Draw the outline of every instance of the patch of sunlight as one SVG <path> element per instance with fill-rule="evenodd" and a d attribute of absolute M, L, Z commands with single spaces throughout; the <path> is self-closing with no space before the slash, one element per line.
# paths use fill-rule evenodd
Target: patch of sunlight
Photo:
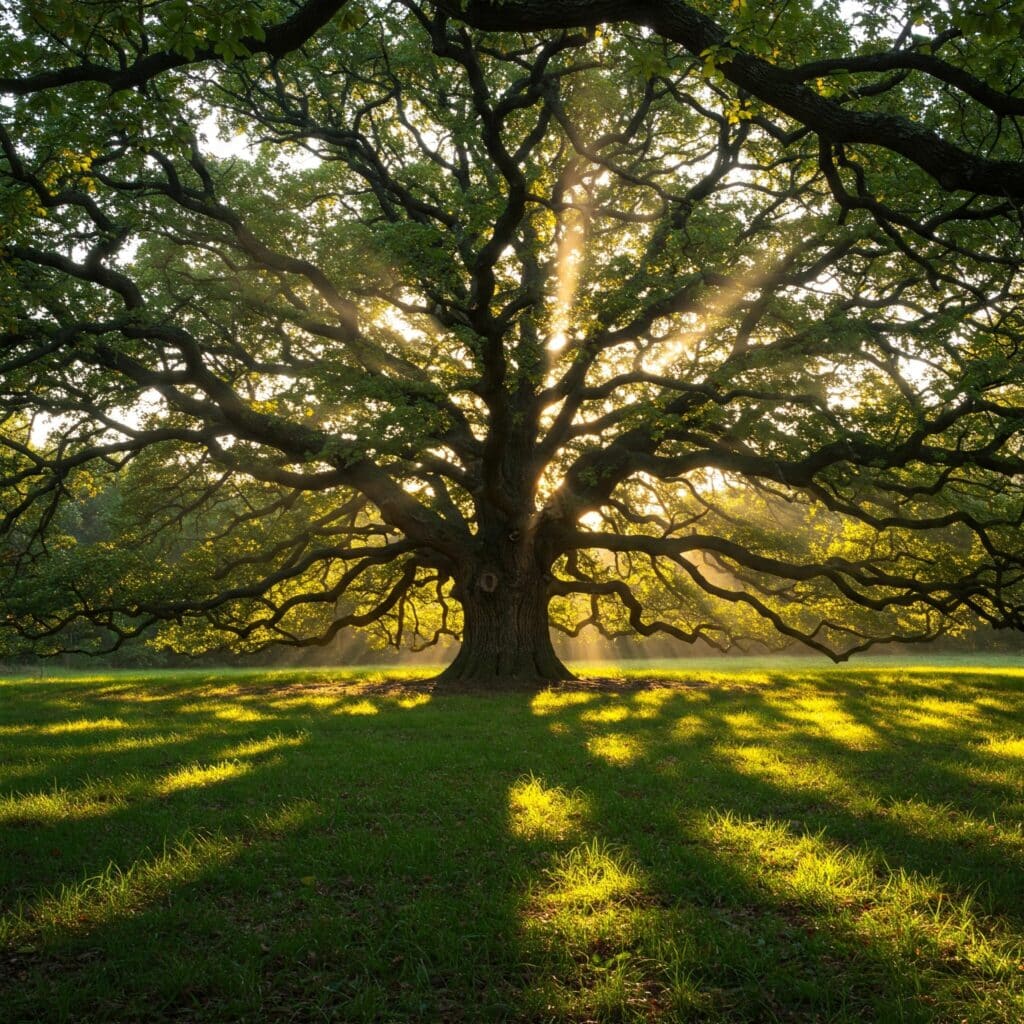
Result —
<path fill-rule="evenodd" d="M 56 744 L 52 743 L 27 745 L 18 749 L 19 758 L 37 761 L 37 766 L 51 766 L 63 760 L 79 759 L 125 753 L 183 742 L 186 737 L 178 733 L 167 733 L 143 736 L 135 734 L 101 742 L 81 744 Z M 3 776 L 7 775 L 8 765 L 3 765 Z"/>
<path fill-rule="evenodd" d="M 952 663 L 930 663 L 918 662 L 905 665 L 899 673 L 886 673 L 878 672 L 880 679 L 891 676 L 922 677 L 947 676 L 981 676 L 994 675 L 1015 678 L 1024 675 L 1024 669 L 1013 664 L 1014 656 L 995 656 L 999 660 L 993 664 L 985 664 L 983 660 L 976 661 L 970 660 L 960 664 Z M 856 671 L 856 666 L 849 666 Z M 1005 657 L 1006 661 L 1000 660 Z"/>
<path fill-rule="evenodd" d="M 368 672 L 360 674 L 358 678 L 352 678 L 351 681 L 357 688 L 374 688 L 386 683 L 395 674 L 386 671 L 378 670 L 379 671 Z"/>
<path fill-rule="evenodd" d="M 853 751 L 863 751 L 880 748 L 881 742 L 876 732 L 869 726 L 859 723 L 853 719 L 834 723 L 827 723 L 822 729 L 827 738 Z"/>
<path fill-rule="evenodd" d="M 986 713 L 1007 714 L 1015 714 L 1019 713 L 1020 707 L 1019 701 L 1006 699 L 1002 700 L 991 697 L 978 699 L 975 703 L 976 710 L 979 714 Z"/>
<path fill-rule="evenodd" d="M 742 682 L 743 685 L 764 687 L 769 685 L 773 679 L 767 672 L 752 672 L 744 671 L 736 673 L 730 675 Z"/>
<path fill-rule="evenodd" d="M 980 748 L 983 753 L 1004 757 L 1024 759 L 1024 737 L 1014 737 L 1001 739 L 991 738 Z"/>
<path fill-rule="evenodd" d="M 431 702 L 431 695 L 423 693 L 419 694 L 412 694 L 398 698 L 395 702 L 398 707 L 405 709 L 412 709 Z"/>
<path fill-rule="evenodd" d="M 671 738 L 681 742 L 686 742 L 707 733 L 708 724 L 705 718 L 698 714 L 690 714 L 676 718 L 671 727 Z"/>
<path fill-rule="evenodd" d="M 188 765 L 166 775 L 156 783 L 155 790 L 159 795 L 169 795 L 183 790 L 202 787 L 218 783 L 247 774 L 253 768 L 250 764 L 236 760 L 230 760 L 208 765 L 194 764 Z"/>
<path fill-rule="evenodd" d="M 308 799 L 298 799 L 275 810 L 269 811 L 259 817 L 249 819 L 252 828 L 257 834 L 278 837 L 297 830 L 316 818 L 321 813 L 317 803 Z"/>
<path fill-rule="evenodd" d="M 712 699 L 712 691 L 710 687 L 705 689 L 694 689 L 687 691 L 686 696 L 688 702 L 710 703 Z"/>
<path fill-rule="evenodd" d="M 548 787 L 542 779 L 531 774 L 517 781 L 509 790 L 509 829 L 518 838 L 560 840 L 577 830 L 588 809 L 587 800 L 577 789 L 570 793 L 559 786 Z"/>
<path fill-rule="evenodd" d="M 177 692 L 169 692 L 163 693 L 142 691 L 132 691 L 127 687 L 119 686 L 110 688 L 97 696 L 106 699 L 130 700 L 134 704 L 164 703 L 179 700 L 181 695 Z M 192 706 L 191 710 L 196 711 L 202 706 Z M 186 707 L 181 707 L 182 711 L 190 710 Z"/>
<path fill-rule="evenodd" d="M 633 713 L 636 718 L 643 719 L 652 719 L 657 717 L 661 714 L 666 703 L 679 696 L 679 691 L 667 687 L 653 690 L 642 691 L 634 695 L 632 701 L 635 707 Z"/>
<path fill-rule="evenodd" d="M 950 731 L 961 728 L 961 724 L 955 716 L 937 712 L 934 708 L 930 710 L 921 706 L 922 702 L 907 706 L 895 710 L 894 718 L 898 719 L 901 725 L 932 730 Z"/>
<path fill-rule="evenodd" d="M 700 1012 L 700 996 L 689 983 L 689 971 L 680 965 L 690 958 L 685 933 L 688 923 L 683 916 L 644 902 L 639 886 L 619 883 L 616 898 L 583 911 L 572 905 L 554 906 L 538 892 L 524 909 L 521 938 L 529 961 L 545 965 L 534 973 L 517 1015 L 532 1020 L 556 1021 L 631 1022 L 638 1024 L 658 1020 L 709 1020 Z M 635 880 L 635 873 L 623 860 L 618 867 Z"/>
<path fill-rule="evenodd" d="M 226 719 L 230 719 L 235 708 L 239 706 L 229 702 L 223 702 L 219 705 L 210 700 L 196 701 L 180 704 L 176 710 L 178 714 L 189 716 L 206 716 L 212 714 Z"/>
<path fill-rule="evenodd" d="M 958 720 L 967 719 L 976 719 L 980 718 L 977 707 L 969 701 L 929 697 L 916 702 L 918 707 Z"/>
<path fill-rule="evenodd" d="M 31 724 L 25 723 L 14 725 L 0 725 L 0 736 L 12 736 L 36 732 L 37 727 Z"/>
<path fill-rule="evenodd" d="M 834 695 L 827 693 L 811 693 L 788 699 L 787 708 L 789 712 L 802 717 L 825 714 L 831 715 L 841 710 L 841 705 Z"/>
<path fill-rule="evenodd" d="M 626 906 L 636 902 L 643 892 L 643 881 L 637 868 L 629 862 L 624 851 L 595 837 L 590 843 L 579 845 L 558 858 L 554 866 L 546 872 L 548 883 L 543 894 L 544 901 L 553 907 L 566 908 L 578 914 L 594 913 L 612 906 Z"/>
<path fill-rule="evenodd" d="M 54 825 L 61 822 L 97 817 L 110 813 L 126 804 L 131 790 L 136 790 L 141 786 L 137 777 L 129 776 L 117 783 L 107 780 L 90 781 L 77 790 L 59 787 L 43 792 L 18 793 L 0 798 L 0 824 L 11 825 Z"/>
<path fill-rule="evenodd" d="M 51 767 L 51 758 L 38 757 L 22 761 L 16 765 L 9 763 L 0 762 L 0 784 L 5 788 L 10 788 L 11 784 L 17 779 L 30 776 L 34 777 L 48 772 Z"/>
<path fill-rule="evenodd" d="M 670 668 L 657 671 L 659 678 L 676 682 L 687 688 L 687 696 L 696 695 L 703 689 L 709 688 L 716 690 L 741 689 L 769 686 L 773 680 L 772 675 L 766 672 L 738 668 L 728 669 L 695 666 L 684 668 Z M 798 678 L 790 672 L 789 677 L 792 681 Z M 644 673 L 649 675 L 650 671 Z"/>
<path fill-rule="evenodd" d="M 117 677 L 113 674 L 95 674 L 91 673 L 73 674 L 63 674 L 58 672 L 42 674 L 35 671 L 25 671 L 0 678 L 0 685 L 32 683 L 33 688 L 44 688 L 52 689 L 56 688 L 87 687 L 92 688 L 97 684 L 110 683 Z"/>
<path fill-rule="evenodd" d="M 40 727 L 39 731 L 44 734 L 51 735 L 92 731 L 105 731 L 120 730 L 128 728 L 128 723 L 119 718 L 104 717 L 95 719 L 83 718 Z"/>
<path fill-rule="evenodd" d="M 228 703 L 214 709 L 214 716 L 219 719 L 233 722 L 246 723 L 253 723 L 273 720 L 273 716 L 259 712 L 240 704 Z M 200 704 L 200 708 L 205 707 Z"/>
<path fill-rule="evenodd" d="M 181 743 L 187 738 L 184 734 L 176 732 L 170 732 L 141 736 L 136 734 L 102 743 L 91 744 L 86 747 L 73 748 L 68 750 L 68 755 L 98 755 L 125 752 Z"/>
<path fill-rule="evenodd" d="M 292 697 L 284 699 L 275 699 L 273 703 L 274 709 L 286 710 L 309 709 L 324 710 L 335 707 L 343 699 L 341 695 L 335 694 L 311 694 L 298 697 Z"/>
<path fill-rule="evenodd" d="M 918 958 L 929 956 L 945 964 L 954 961 L 986 978 L 1016 981 L 1019 976 L 1022 951 L 1016 936 L 995 931 L 986 934 L 984 913 L 976 912 L 974 895 L 949 894 L 940 878 L 899 869 L 890 872 L 874 903 L 865 907 L 857 919 L 856 930 L 867 941 L 877 942 L 880 937 L 905 957 L 911 953 Z"/>
<path fill-rule="evenodd" d="M 645 746 L 638 738 L 624 733 L 617 733 L 613 732 L 602 736 L 591 737 L 586 744 L 588 752 L 593 756 L 615 766 L 627 766 L 633 763 L 642 756 L 645 751 Z"/>
<path fill-rule="evenodd" d="M 788 709 L 787 714 L 802 733 L 811 733 L 825 737 L 852 750 L 864 750 L 878 748 L 879 741 L 876 731 L 844 711 L 835 699 L 827 697 L 809 697 L 799 701 Z"/>
<path fill-rule="evenodd" d="M 773 889 L 785 890 L 785 895 L 815 908 L 826 908 L 864 898 L 877 884 L 874 861 L 867 853 L 850 850 L 827 840 L 824 830 L 813 835 L 795 831 L 790 822 L 744 818 L 732 812 L 710 812 L 706 819 L 708 840 L 716 849 L 730 853 L 760 879 L 769 881 Z"/>
<path fill-rule="evenodd" d="M 241 757 L 250 757 L 266 753 L 284 748 L 300 746 L 308 740 L 309 736 L 307 732 L 303 731 L 293 735 L 286 735 L 279 732 L 260 740 L 254 739 L 245 741 L 228 747 L 219 753 L 221 758 L 228 759 L 235 759 Z"/>
<path fill-rule="evenodd" d="M 736 737 L 746 739 L 754 739 L 763 738 L 766 733 L 766 723 L 764 717 L 749 711 L 739 711 L 723 714 L 721 717 L 722 721 L 732 732 Z M 772 728 L 773 733 L 789 731 L 790 727 L 777 723 L 773 723 Z"/>
<path fill-rule="evenodd" d="M 636 674 L 636 670 L 630 671 L 626 663 L 616 660 L 587 659 L 573 659 L 568 662 L 569 667 L 578 675 L 583 678 L 592 677 L 621 680 L 632 674 Z"/>
<path fill-rule="evenodd" d="M 894 800 L 884 805 L 881 812 L 885 817 L 898 822 L 905 831 L 931 841 L 942 838 L 957 842 L 968 842 L 972 845 L 996 845 L 1013 850 L 1019 855 L 1024 854 L 1024 824 L 1018 821 L 1011 824 L 999 825 L 992 819 L 980 819 L 969 812 L 964 812 L 950 804 L 932 804 L 916 799 Z"/>
<path fill-rule="evenodd" d="M 618 722 L 623 721 L 631 717 L 634 712 L 619 703 L 601 708 L 597 708 L 583 712 L 580 717 L 580 721 L 596 723 Z"/>
<path fill-rule="evenodd" d="M 846 806 L 856 813 L 865 813 L 863 802 L 866 798 L 877 800 L 857 789 L 825 759 L 796 757 L 767 745 L 739 745 L 723 744 L 715 747 L 715 753 L 727 759 L 736 772 L 760 780 L 769 780 L 779 791 L 804 795 L 813 792 L 839 805 Z"/>
<path fill-rule="evenodd" d="M 62 885 L 59 890 L 41 893 L 36 899 L 22 902 L 14 911 L 0 917 L 0 944 L 27 942 L 37 938 L 52 941 L 56 936 L 97 927 L 117 919 L 132 916 L 157 900 L 169 896 L 174 890 L 197 880 L 242 851 L 241 841 L 219 836 L 211 836 L 179 841 L 151 859 L 135 861 L 125 869 L 113 863 L 101 874 L 72 885 Z"/>
<path fill-rule="evenodd" d="M 531 701 L 531 709 L 535 715 L 548 715 L 569 707 L 584 705 L 592 702 L 598 698 L 597 694 L 578 691 L 561 691 L 550 689 L 537 694 Z"/>
<path fill-rule="evenodd" d="M 377 704 L 367 699 L 343 703 L 336 707 L 333 713 L 337 715 L 366 716 L 378 714 L 380 710 Z"/>
<path fill-rule="evenodd" d="M 763 770 L 771 771 L 772 766 L 780 763 L 780 758 L 777 752 L 767 745 L 757 744 L 723 744 L 716 747 L 716 751 L 725 756 L 740 770 L 746 770 L 755 769 L 759 772 Z"/>
<path fill-rule="evenodd" d="M 756 888 L 767 888 L 785 905 L 825 922 L 830 929 L 857 937 L 858 941 L 891 959 L 933 960 L 945 970 L 954 961 L 983 977 L 1016 980 L 1021 960 L 1020 943 L 1014 935 L 985 931 L 986 917 L 975 913 L 973 896 L 948 892 L 941 877 L 890 868 L 882 857 L 869 849 L 856 851 L 828 840 L 824 831 L 811 835 L 794 831 L 789 823 L 770 820 L 744 819 L 730 812 L 708 814 L 706 841 Z"/>

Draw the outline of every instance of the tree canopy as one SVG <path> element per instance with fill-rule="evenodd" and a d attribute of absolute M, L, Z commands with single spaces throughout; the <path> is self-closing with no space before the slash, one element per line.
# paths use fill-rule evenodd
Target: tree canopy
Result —
<path fill-rule="evenodd" d="M 462 637 L 447 679 L 562 679 L 548 629 L 668 636 L 720 646 L 796 640 L 839 659 L 884 640 L 918 641 L 982 624 L 1021 628 L 1024 392 L 1021 213 L 1024 200 L 1024 54 L 1020 4 L 962 5 L 545 0 L 443 2 L 51 3 L 14 4 L 0 26 L 0 479 L 4 630 L 37 651 L 109 649 L 140 633 L 185 651 L 325 642 L 350 625 L 414 647 Z"/>

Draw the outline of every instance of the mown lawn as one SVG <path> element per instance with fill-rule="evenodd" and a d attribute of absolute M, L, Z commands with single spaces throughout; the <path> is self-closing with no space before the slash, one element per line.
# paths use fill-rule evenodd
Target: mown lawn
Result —
<path fill-rule="evenodd" d="M 381 691 L 378 677 L 324 673 L 153 673 L 0 680 L 0 1018 L 4 1023 L 78 1021 L 727 1021 L 1023 1021 L 1024 1011 L 1024 670 L 957 666 L 778 670 L 659 672 L 668 687 L 517 695 L 432 697 L 417 683 Z"/>

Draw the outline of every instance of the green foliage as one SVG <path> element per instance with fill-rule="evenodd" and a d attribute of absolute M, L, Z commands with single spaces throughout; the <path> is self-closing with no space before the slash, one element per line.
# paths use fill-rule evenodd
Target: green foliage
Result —
<path fill-rule="evenodd" d="M 623 21 L 583 32 L 478 32 L 439 12 L 399 3 L 348 5 L 286 55 L 265 50 L 295 8 L 275 2 L 53 3 L 21 6 L 0 28 L 4 146 L 0 169 L 0 363 L 11 432 L 3 439 L 5 626 L 39 650 L 98 649 L 139 636 L 190 653 L 329 639 L 340 625 L 369 628 L 374 643 L 437 642 L 462 629 L 461 595 L 496 564 L 511 594 L 532 571 L 551 583 L 554 622 L 572 633 L 589 617 L 611 634 L 665 627 L 676 636 L 765 647 L 797 638 L 840 654 L 877 640 L 1022 626 L 1021 237 L 1018 208 L 1000 194 L 947 192 L 899 141 L 907 136 L 1008 167 L 1018 161 L 1016 7 L 731 3 L 701 46 L 687 46 Z M 807 99 L 858 130 L 816 133 L 793 120 Z M 777 103 L 735 81 L 751 69 L 784 87 Z M 99 72 L 136 75 L 155 61 L 163 70 L 131 92 Z M 889 125 L 891 147 L 861 140 L 875 123 Z"/>

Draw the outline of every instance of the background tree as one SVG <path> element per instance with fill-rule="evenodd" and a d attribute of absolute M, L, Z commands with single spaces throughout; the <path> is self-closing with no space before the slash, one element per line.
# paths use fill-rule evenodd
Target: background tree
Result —
<path fill-rule="evenodd" d="M 559 679 L 567 674 L 552 648 L 548 627 L 665 634 L 724 647 L 744 639 L 794 638 L 839 658 L 883 639 L 923 640 L 977 622 L 1020 627 L 1021 409 L 1020 54 L 1013 11 L 879 13 L 867 6 L 853 28 L 835 7 L 732 8 L 716 20 L 681 4 L 346 5 L 203 7 L 171 1 L 140 10 L 119 4 L 18 7 L 7 34 L 2 146 L 4 491 L 7 625 L 42 650 L 64 646 L 68 628 L 88 620 L 94 645 L 158 628 L 160 641 L 191 650 L 325 641 L 349 625 L 423 645 L 449 634 L 464 638 L 446 679 Z M 103 499 L 102 537 L 70 533 L 64 505 Z"/>

